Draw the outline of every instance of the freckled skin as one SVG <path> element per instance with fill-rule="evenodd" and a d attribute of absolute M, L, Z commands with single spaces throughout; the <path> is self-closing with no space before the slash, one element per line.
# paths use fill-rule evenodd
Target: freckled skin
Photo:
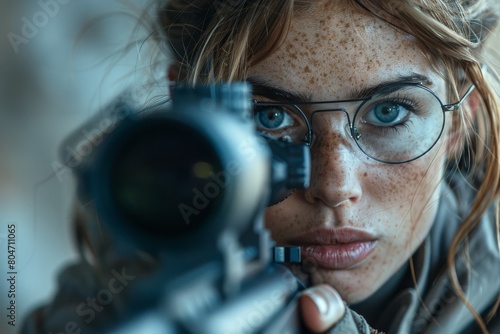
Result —
<path fill-rule="evenodd" d="M 315 139 L 312 149 L 312 185 L 306 190 L 297 191 L 286 200 L 268 209 L 266 215 L 266 224 L 275 240 L 280 243 L 316 228 L 353 227 L 367 231 L 377 238 L 376 248 L 364 261 L 354 267 L 343 270 L 312 269 L 311 278 L 313 284 L 330 283 L 348 304 L 367 298 L 395 273 L 423 241 L 432 225 L 436 212 L 439 195 L 439 184 L 442 177 L 447 145 L 449 121 L 440 140 L 432 150 L 414 162 L 397 165 L 384 164 L 370 159 L 362 153 L 344 129 L 346 117 L 340 113 L 323 114 L 315 129 Z M 275 86 L 298 92 L 309 94 L 317 101 L 345 99 L 352 90 L 371 85 L 415 72 L 431 78 L 434 84 L 431 88 L 441 96 L 445 96 L 444 81 L 433 71 L 417 41 L 364 11 L 345 2 L 329 0 L 312 12 L 295 17 L 286 40 L 277 52 L 251 69 L 250 76 L 268 81 Z"/>

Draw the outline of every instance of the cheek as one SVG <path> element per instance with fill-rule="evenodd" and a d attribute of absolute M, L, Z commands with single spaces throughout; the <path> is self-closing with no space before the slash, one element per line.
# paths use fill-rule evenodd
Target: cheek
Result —
<path fill-rule="evenodd" d="M 378 252 L 363 269 L 365 275 L 370 275 L 373 281 L 381 284 L 391 276 L 416 250 L 420 246 L 432 227 L 437 211 L 439 200 L 441 194 L 440 187 L 444 174 L 445 153 L 446 141 L 440 141 L 437 146 L 426 155 L 412 163 L 400 165 L 396 172 L 390 177 L 386 187 L 381 187 L 383 179 L 371 186 L 379 185 L 380 195 L 385 196 L 378 208 L 383 210 L 372 227 L 380 230 L 383 236 L 379 242 Z"/>
<path fill-rule="evenodd" d="M 406 239 L 418 238 L 422 237 L 421 233 L 416 233 L 420 236 L 413 236 L 414 232 L 427 230 L 432 223 L 435 215 L 435 209 L 439 200 L 440 188 L 440 184 L 443 177 L 445 157 L 446 151 L 444 141 L 440 141 L 436 147 L 427 154 L 415 161 L 397 166 L 392 170 L 380 176 L 380 179 L 371 183 L 373 198 L 380 199 L 380 206 L 387 208 L 389 212 L 392 212 L 392 222 L 386 217 L 380 221 L 388 225 L 388 227 L 400 229 L 406 232 Z"/>
<path fill-rule="evenodd" d="M 302 198 L 298 193 L 300 191 L 296 191 L 291 196 L 282 202 L 268 208 L 265 213 L 265 217 L 266 227 L 269 229 L 274 240 L 280 240 L 282 235 L 287 235 L 289 231 L 293 231 L 300 230 L 302 225 L 304 224 L 308 217 L 310 217 L 312 212 L 306 205 Z"/>
<path fill-rule="evenodd" d="M 440 190 L 440 185 L 444 175 L 445 165 L 447 158 L 449 142 L 449 122 L 447 122 L 444 127 L 442 136 L 430 151 L 415 161 L 403 164 L 390 166 L 384 169 L 383 166 L 379 167 L 379 173 L 375 173 L 378 178 L 364 185 L 371 188 L 367 191 L 377 195 L 370 196 L 373 198 L 378 198 L 390 207 L 397 207 L 396 211 L 410 215 L 414 224 L 428 221 L 423 216 L 431 218 L 428 224 L 432 223 L 432 214 L 427 213 L 433 207 L 437 206 L 439 200 Z M 400 216 L 400 220 L 405 216 Z"/>

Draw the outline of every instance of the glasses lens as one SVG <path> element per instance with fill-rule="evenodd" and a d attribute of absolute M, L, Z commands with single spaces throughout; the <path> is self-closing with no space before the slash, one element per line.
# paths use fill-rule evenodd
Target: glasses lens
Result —
<path fill-rule="evenodd" d="M 254 109 L 254 117 L 256 126 L 258 131 L 265 133 L 277 139 L 287 139 L 290 141 L 298 143 L 303 141 L 306 137 L 308 129 L 307 122 L 304 114 L 297 107 L 286 105 L 280 105 L 268 103 L 258 103 Z"/>
<path fill-rule="evenodd" d="M 360 106 L 352 122 L 357 132 L 357 143 L 361 150 L 376 160 L 392 163 L 406 162 L 418 158 L 431 149 L 440 137 L 444 123 L 444 114 L 442 110 L 441 103 L 433 93 L 420 86 L 401 86 L 396 88 L 392 88 L 379 92 Z"/>

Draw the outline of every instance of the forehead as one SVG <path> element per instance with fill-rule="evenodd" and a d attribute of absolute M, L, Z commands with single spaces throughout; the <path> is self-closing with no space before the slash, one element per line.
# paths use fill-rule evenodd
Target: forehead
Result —
<path fill-rule="evenodd" d="M 250 76 L 267 81 L 276 86 L 313 96 L 314 100 L 341 99 L 348 95 L 354 89 L 373 86 L 385 81 L 389 81 L 401 76 L 416 74 L 427 76 L 435 83 L 440 81 L 438 75 L 434 73 L 419 43 L 416 39 L 356 5 L 346 1 L 330 1 L 321 1 L 312 11 L 296 14 L 293 18 L 290 31 L 286 39 L 277 52 L 251 69 Z"/>

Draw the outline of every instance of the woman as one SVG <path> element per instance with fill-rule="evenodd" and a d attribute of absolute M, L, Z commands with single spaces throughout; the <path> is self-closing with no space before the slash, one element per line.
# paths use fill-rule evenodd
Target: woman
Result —
<path fill-rule="evenodd" d="M 368 326 L 387 332 L 444 333 L 500 331 L 496 310 L 498 306 L 500 263 L 497 244 L 499 230 L 491 204 L 499 202 L 499 107 L 490 70 L 481 71 L 484 55 L 484 42 L 498 21 L 499 10 L 492 1 L 350 1 L 346 0 L 326 1 L 174 1 L 164 7 L 160 14 L 164 36 L 177 61 L 168 74 L 171 80 L 193 83 L 205 82 L 208 77 L 207 63 L 216 81 L 248 80 L 254 84 L 255 116 L 258 129 L 276 137 L 286 137 L 311 144 L 312 170 L 311 186 L 303 191 L 295 191 L 288 199 L 267 209 L 266 224 L 277 244 L 302 246 L 303 256 L 312 258 L 316 266 L 309 271 L 311 284 L 321 287 L 310 289 L 302 299 L 306 323 L 317 332 L 331 328 L 332 333 L 368 332 Z M 312 138 L 307 138 L 307 120 L 311 123 Z M 336 101 L 320 104 L 316 101 Z"/>
<path fill-rule="evenodd" d="M 484 66 L 484 43 L 498 21 L 500 11 L 492 0 L 432 2 L 420 0 L 379 1 L 373 0 L 265 0 L 251 1 L 225 0 L 172 0 L 160 7 L 161 38 L 172 51 L 175 61 L 168 71 L 169 80 L 191 84 L 247 80 L 253 83 L 256 127 L 261 131 L 277 138 L 307 143 L 311 147 L 312 169 L 310 188 L 297 190 L 285 200 L 266 209 L 266 224 L 277 244 L 301 246 L 303 255 L 312 266 L 292 268 L 299 278 L 311 286 L 301 297 L 302 317 L 308 328 L 315 332 L 344 333 L 483 333 L 500 331 L 500 321 L 497 315 L 500 287 L 497 210 L 500 182 L 500 110 L 492 67 Z M 55 306 L 39 310 L 37 319 L 47 318 L 46 324 L 64 321 L 82 299 L 75 298 L 66 314 Z M 89 267 L 68 270 L 65 275 L 80 280 L 80 288 L 94 283 L 81 277 Z M 80 309 L 96 327 L 97 312 L 108 312 L 94 308 L 95 313 L 85 307 Z"/>

